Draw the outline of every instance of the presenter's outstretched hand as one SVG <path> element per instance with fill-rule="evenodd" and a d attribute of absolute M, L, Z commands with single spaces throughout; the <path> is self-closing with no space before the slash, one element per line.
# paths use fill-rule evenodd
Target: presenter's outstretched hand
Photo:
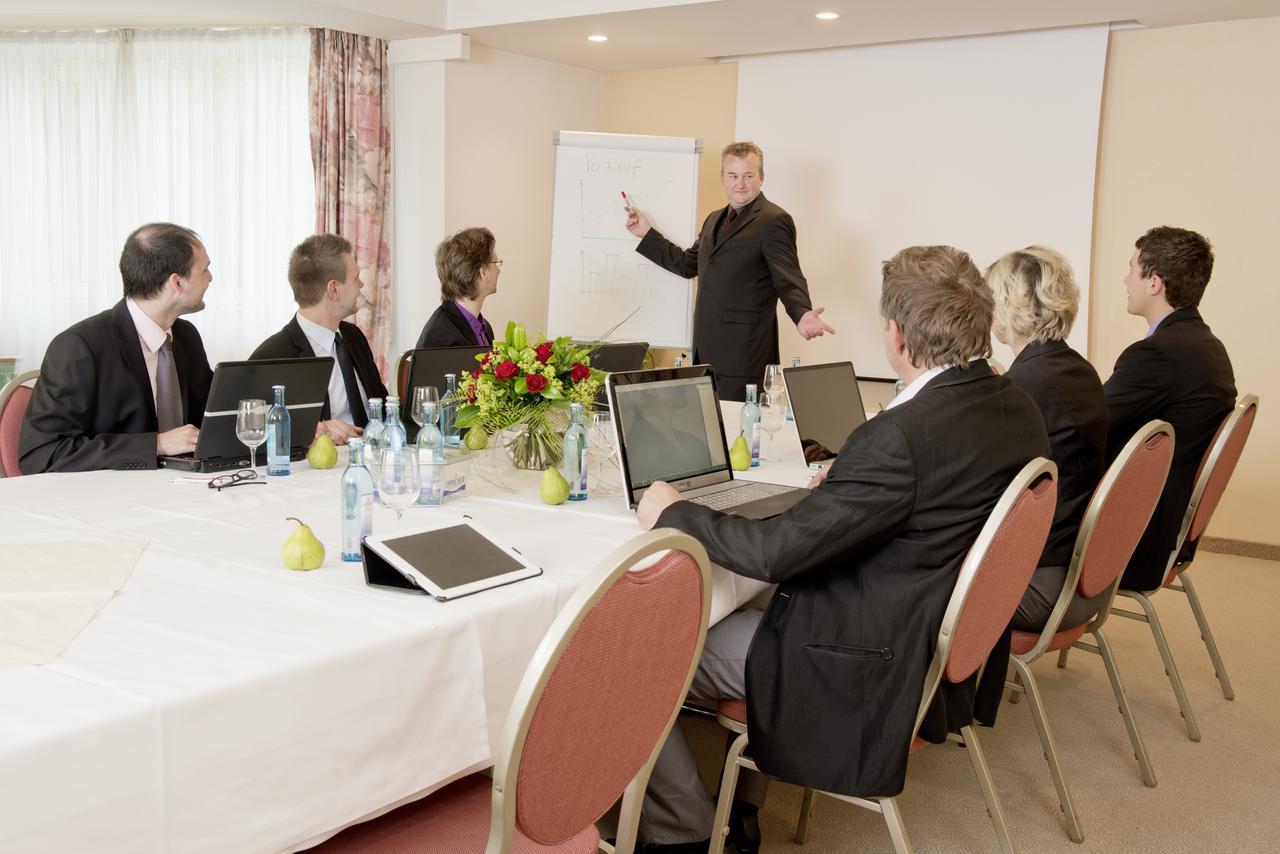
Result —
<path fill-rule="evenodd" d="M 836 334 L 836 330 L 821 319 L 820 315 L 824 312 L 824 308 L 820 307 L 806 312 L 796 324 L 797 330 L 807 341 L 825 334 Z"/>
<path fill-rule="evenodd" d="M 198 439 L 199 431 L 195 426 L 187 424 L 159 434 L 157 434 L 157 456 L 174 456 L 194 451 Z"/>
<path fill-rule="evenodd" d="M 627 216 L 625 226 L 630 233 L 636 237 L 643 238 L 651 228 L 650 223 L 647 218 L 639 209 L 630 206 L 626 208 Z"/>
<path fill-rule="evenodd" d="M 676 502 L 682 500 L 678 491 L 665 481 L 655 481 L 646 491 L 636 509 L 636 515 L 642 527 L 646 530 L 652 530 L 661 514 L 667 507 Z"/>

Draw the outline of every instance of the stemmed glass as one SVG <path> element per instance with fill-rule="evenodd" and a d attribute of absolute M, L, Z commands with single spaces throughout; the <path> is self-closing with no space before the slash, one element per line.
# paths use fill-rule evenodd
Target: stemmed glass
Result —
<path fill-rule="evenodd" d="M 776 432 L 782 427 L 785 420 L 786 400 L 786 395 L 784 391 L 765 392 L 760 401 L 761 417 L 760 427 L 769 434 L 769 453 L 765 460 L 771 462 L 780 462 L 781 458 L 776 453 L 774 445 Z"/>
<path fill-rule="evenodd" d="M 266 440 L 266 417 L 268 408 L 265 400 L 257 399 L 239 400 L 237 413 L 236 428 L 236 437 L 250 449 L 250 470 L 256 478 L 256 451 Z"/>
<path fill-rule="evenodd" d="M 378 475 L 379 493 L 381 501 L 394 510 L 399 524 L 405 509 L 418 500 L 420 492 L 420 474 L 416 449 L 410 447 L 385 449 L 382 453 L 380 469 Z"/>
<path fill-rule="evenodd" d="M 599 495 L 607 495 L 616 494 L 620 485 L 619 473 L 614 445 L 613 421 L 611 412 L 606 410 L 592 412 L 588 448 L 588 456 L 594 470 L 592 476 L 594 492 Z"/>
<path fill-rule="evenodd" d="M 439 413 L 439 396 L 438 389 L 434 386 L 419 386 L 413 389 L 413 397 L 411 404 L 410 415 L 420 429 L 426 423 L 425 412 L 425 407 L 428 403 L 436 405 L 435 411 Z"/>
<path fill-rule="evenodd" d="M 763 382 L 763 391 L 768 393 L 785 392 L 783 373 L 779 364 L 770 364 L 766 366 Z"/>

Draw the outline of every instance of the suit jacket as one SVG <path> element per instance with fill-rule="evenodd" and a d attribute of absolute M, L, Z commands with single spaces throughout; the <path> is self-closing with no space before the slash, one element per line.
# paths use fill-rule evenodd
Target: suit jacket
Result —
<path fill-rule="evenodd" d="M 24 475 L 50 471 L 84 471 L 106 469 L 153 469 L 157 467 L 156 437 L 158 426 L 154 397 L 138 334 L 124 299 L 114 307 L 79 322 L 54 337 L 46 351 L 37 382 L 21 428 L 19 465 Z M 184 424 L 201 424 L 212 376 L 200 335 L 192 324 L 179 318 L 172 326 L 173 355 L 182 394 Z"/>
<path fill-rule="evenodd" d="M 1153 334 L 1129 346 L 1118 358 L 1112 375 L 1103 386 L 1109 410 L 1108 458 L 1113 459 L 1137 430 L 1150 419 L 1166 419 L 1176 431 L 1174 456 L 1164 491 L 1151 520 L 1126 569 L 1121 586 L 1126 589 L 1147 591 L 1160 587 L 1193 489 L 1196 471 L 1219 426 L 1235 405 L 1236 391 L 1232 366 L 1224 346 L 1213 334 L 1196 309 L 1182 309 L 1165 316 Z"/>
<path fill-rule="evenodd" d="M 921 689 L 943 615 L 964 558 L 1010 480 L 1029 461 L 1050 451 L 1041 419 L 1030 397 L 981 361 L 942 372 L 909 401 L 876 416 L 851 433 L 825 480 L 807 496 L 779 517 L 758 522 L 682 501 L 667 507 L 658 522 L 692 534 L 705 545 L 712 560 L 742 575 L 779 584 L 755 635 L 745 665 L 752 752 L 761 770 L 784 781 L 856 796 L 887 796 L 901 792 Z"/>
<path fill-rule="evenodd" d="M 482 342 L 478 341 L 469 323 L 453 301 L 443 301 L 430 317 L 424 327 L 416 344 L 416 348 L 457 347 L 483 346 Z M 494 339 L 492 328 L 488 320 L 481 318 L 482 326 L 491 344 Z"/>
<path fill-rule="evenodd" d="M 1044 420 L 1050 441 L 1051 459 L 1057 464 L 1059 473 L 1057 501 L 1053 523 L 1040 563 L 1043 567 L 1060 567 L 1069 565 L 1081 520 L 1106 468 L 1108 411 L 1102 384 L 1094 367 L 1061 339 L 1044 343 L 1034 342 L 1027 344 L 1010 366 L 1005 376 L 1025 391 L 1036 403 Z"/>
<path fill-rule="evenodd" d="M 761 195 L 741 210 L 732 224 L 721 228 L 717 241 L 716 229 L 727 214 L 728 206 L 712 213 L 704 222 L 698 239 L 687 249 L 681 249 L 652 228 L 635 248 L 643 257 L 684 278 L 698 277 L 693 342 L 694 360 L 713 365 L 721 399 L 744 400 L 746 383 L 761 383 L 766 365 L 780 361 L 776 309 L 779 298 L 794 323 L 812 308 L 805 278 L 800 268 L 796 247 L 796 230 L 791 216 Z"/>
<path fill-rule="evenodd" d="M 388 392 L 382 380 L 366 336 L 356 325 L 342 320 L 339 325 L 339 332 L 352 361 L 355 372 L 365 392 L 366 399 L 372 397 L 385 398 Z M 295 315 L 281 330 L 268 338 L 252 352 L 249 359 L 288 358 L 303 358 L 315 356 L 313 347 L 299 324 Z M 329 399 L 327 393 L 319 420 L 328 420 L 331 416 Z M 366 425 L 357 423 L 360 428 Z M 335 360 L 335 369 L 339 369 Z"/>

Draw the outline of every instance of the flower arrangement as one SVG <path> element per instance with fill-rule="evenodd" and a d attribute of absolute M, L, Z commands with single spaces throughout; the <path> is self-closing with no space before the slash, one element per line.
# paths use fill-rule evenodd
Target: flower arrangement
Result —
<path fill-rule="evenodd" d="M 516 467 L 542 469 L 558 465 L 562 456 L 562 434 L 568 422 L 569 404 L 575 402 L 592 407 L 604 382 L 604 373 L 589 366 L 593 345 L 573 344 L 567 336 L 547 341 L 542 335 L 530 343 L 524 326 L 513 321 L 508 323 L 503 340 L 496 340 L 489 351 L 478 356 L 478 368 L 462 377 L 457 392 L 457 426 L 480 432 L 481 436 L 468 435 L 468 447 L 479 448 L 498 432 L 518 425 L 522 428 L 507 448 Z"/>

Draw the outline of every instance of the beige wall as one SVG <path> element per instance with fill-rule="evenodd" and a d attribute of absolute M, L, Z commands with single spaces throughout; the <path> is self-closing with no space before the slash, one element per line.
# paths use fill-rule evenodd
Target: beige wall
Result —
<path fill-rule="evenodd" d="M 720 151 L 734 139 L 736 104 L 737 64 L 725 64 L 606 74 L 604 78 L 604 132 L 694 137 L 701 138 L 704 146 L 699 162 L 698 225 L 712 211 L 726 204 L 719 180 Z M 659 364 L 670 364 L 676 352 L 657 350 L 654 355 Z"/>
<path fill-rule="evenodd" d="M 1243 459 L 1210 530 L 1211 535 L 1275 544 L 1280 542 L 1270 484 L 1280 481 L 1280 459 L 1275 450 L 1280 434 L 1280 420 L 1269 409 L 1280 402 L 1280 373 L 1275 366 L 1280 290 L 1270 252 L 1280 234 L 1280 148 L 1280 100 L 1275 91 L 1280 75 L 1280 17 L 1150 30 L 1113 32 L 1105 89 L 1095 218 L 1090 357 L 1105 380 L 1122 348 L 1145 333 L 1145 321 L 1125 314 L 1122 284 L 1135 239 L 1152 225 L 1169 224 L 1195 229 L 1213 241 L 1216 258 L 1214 274 L 1201 306 L 1202 315 L 1229 349 L 1239 390 L 1260 395 L 1260 416 Z"/>

